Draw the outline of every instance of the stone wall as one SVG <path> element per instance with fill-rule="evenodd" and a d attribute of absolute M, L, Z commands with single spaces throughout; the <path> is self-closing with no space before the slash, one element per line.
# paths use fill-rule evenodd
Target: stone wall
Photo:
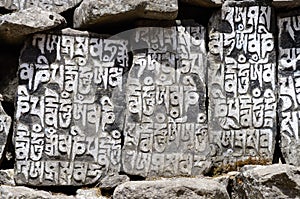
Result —
<path fill-rule="evenodd" d="M 263 0 L 231 1 L 204 0 L 135 1 L 57 0 L 52 1 L 28 0 L 1 0 L 0 5 L 0 57 L 2 70 L 0 74 L 0 89 L 2 104 L 0 108 L 0 187 L 1 198 L 181 198 L 263 198 L 278 197 L 295 198 L 300 196 L 300 184 L 298 178 L 300 163 L 299 121 L 300 85 L 299 77 L 300 5 L 298 1 Z"/>

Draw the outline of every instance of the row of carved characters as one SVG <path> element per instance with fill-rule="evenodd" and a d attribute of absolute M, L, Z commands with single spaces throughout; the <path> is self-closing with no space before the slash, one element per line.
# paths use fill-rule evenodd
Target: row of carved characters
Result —
<path fill-rule="evenodd" d="M 26 62 L 20 64 L 20 80 L 24 80 L 28 85 L 29 91 L 36 91 L 40 83 L 54 83 L 58 84 L 61 91 L 65 91 L 69 92 L 73 91 L 82 97 L 85 94 L 94 94 L 91 83 L 99 85 L 107 90 L 110 87 L 118 87 L 119 90 L 122 90 L 122 77 L 125 67 L 127 67 L 127 41 L 117 40 L 119 41 L 104 39 L 92 38 L 80 36 L 74 37 L 75 36 L 43 35 L 38 34 L 33 37 L 32 46 L 39 49 L 40 53 L 35 60 L 31 60 L 31 63 Z M 51 58 L 51 64 L 49 61 Z M 55 59 L 52 58 L 54 55 Z"/>
<path fill-rule="evenodd" d="M 217 87 L 214 87 L 212 93 L 212 98 L 215 107 L 212 112 L 212 113 L 217 120 L 221 128 L 225 130 L 236 129 L 234 130 L 245 128 L 255 128 L 259 129 L 265 127 L 272 128 L 276 127 L 274 120 L 274 116 L 276 115 L 276 106 L 277 102 L 275 92 L 270 89 L 266 89 L 264 92 L 257 88 L 253 89 L 253 96 L 246 94 L 240 95 L 234 98 L 232 97 L 226 97 L 222 95 L 222 91 Z"/>
<path fill-rule="evenodd" d="M 111 100 L 108 96 L 103 96 L 99 101 L 101 102 L 98 104 L 90 104 L 79 101 L 75 103 L 71 97 L 70 99 L 70 95 L 66 97 L 64 92 L 60 94 L 57 91 L 46 88 L 44 95 L 29 95 L 27 88 L 23 85 L 18 86 L 18 94 L 17 105 L 16 118 L 22 121 L 22 118 L 25 114 L 39 119 L 36 122 L 43 128 L 48 127 L 52 127 L 55 129 L 63 128 L 64 129 L 69 128 L 73 122 L 81 126 L 85 129 L 90 128 L 94 129 L 96 134 L 97 132 L 104 131 L 106 126 L 114 123 L 115 119 L 114 106 Z"/>
<path fill-rule="evenodd" d="M 153 153 L 151 152 L 160 153 L 183 152 L 192 150 L 198 153 L 205 153 L 207 149 L 208 142 L 207 137 L 207 126 L 202 124 L 188 123 L 179 123 L 172 122 L 163 124 L 153 123 L 145 123 L 141 124 L 135 123 L 128 123 L 126 127 L 124 132 L 125 136 L 124 149 L 139 151 L 145 153 Z"/>
<path fill-rule="evenodd" d="M 16 164 L 16 179 L 15 177 L 17 183 L 23 183 L 41 185 L 73 185 L 91 184 L 97 182 L 104 174 L 109 172 L 104 167 L 98 164 L 81 161 L 70 162 L 66 161 L 37 161 L 39 162 L 31 161 L 17 161 Z"/>
<path fill-rule="evenodd" d="M 192 54 L 199 54 L 199 51 L 205 52 L 205 28 L 200 26 L 191 26 L 187 27 L 181 26 L 174 27 L 147 27 L 139 28 L 135 29 L 135 32 L 132 41 L 133 50 L 147 49 L 149 53 L 164 53 L 168 52 L 176 54 L 177 57 L 184 58 L 188 58 Z"/>
<path fill-rule="evenodd" d="M 223 131 L 216 133 L 213 132 L 213 137 L 212 135 L 210 139 L 211 145 L 211 156 L 215 158 L 219 156 L 227 158 L 236 157 L 268 157 L 272 152 L 272 148 L 274 137 L 273 133 L 271 129 L 264 129 L 256 130 L 247 129 L 243 130 L 233 130 Z"/>
<path fill-rule="evenodd" d="M 204 169 L 207 168 L 207 155 L 195 155 L 192 151 L 184 153 L 176 153 L 176 152 L 169 154 L 147 153 L 140 152 L 132 150 L 126 150 L 123 154 L 122 158 L 123 168 L 127 173 L 131 173 L 135 175 L 148 176 L 170 176 L 168 177 L 177 176 L 185 176 L 198 175 L 203 172 Z"/>
<path fill-rule="evenodd" d="M 31 7 L 39 7 L 46 10 L 53 11 L 60 10 L 60 7 L 68 7 L 66 8 L 72 7 L 79 3 L 82 0 L 1 0 L 1 5 L 8 9 L 15 10 L 22 10 Z"/>
<path fill-rule="evenodd" d="M 225 57 L 234 57 L 239 63 L 243 63 L 247 62 L 251 63 L 264 64 L 269 62 L 269 59 L 274 51 L 274 38 L 271 32 L 271 12 L 272 8 L 263 6 L 252 6 L 248 7 L 226 7 L 226 9 L 222 9 L 222 19 L 225 20 L 228 25 L 226 28 L 225 33 L 221 34 L 217 32 L 210 34 L 210 43 L 209 45 L 211 54 L 220 56 L 222 60 Z"/>
<path fill-rule="evenodd" d="M 109 166 L 117 167 L 120 158 L 121 142 L 121 132 L 114 130 L 111 132 L 102 132 L 99 136 L 95 135 L 91 136 L 85 135 L 81 132 L 78 126 L 73 126 L 68 134 L 61 134 L 64 132 L 58 132 L 52 128 L 43 129 L 39 124 L 34 124 L 31 126 L 21 123 L 19 123 L 16 130 L 15 137 L 15 142 L 16 160 L 19 161 L 33 160 L 31 161 L 52 160 L 68 160 L 72 161 L 77 160 L 87 160 L 104 166 L 111 167 Z"/>

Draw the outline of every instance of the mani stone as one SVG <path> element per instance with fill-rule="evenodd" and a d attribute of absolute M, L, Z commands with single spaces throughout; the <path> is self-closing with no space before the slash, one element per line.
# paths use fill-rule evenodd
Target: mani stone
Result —
<path fill-rule="evenodd" d="M 7 115 L 2 106 L 1 101 L 3 101 L 2 95 L 0 93 L 0 165 L 3 159 L 4 154 L 5 156 L 5 149 L 9 132 L 10 130 L 11 122 L 11 118 Z"/>
<path fill-rule="evenodd" d="M 279 102 L 279 122 L 280 124 L 281 150 L 286 163 L 300 166 L 300 142 L 299 137 L 300 97 L 300 49 L 300 28 L 299 26 L 300 16 L 298 11 L 298 14 L 287 16 L 278 16 L 279 40 L 279 68 L 278 72 L 279 90 L 280 101 Z"/>
<path fill-rule="evenodd" d="M 202 178 L 175 178 L 173 179 L 166 179 L 151 181 L 137 181 L 127 182 L 117 187 L 114 192 L 113 197 L 115 199 L 129 199 L 127 198 L 136 199 L 140 199 L 159 198 L 166 199 L 164 198 L 189 199 L 203 199 L 201 198 L 210 199 L 216 199 L 214 198 L 223 199 L 229 199 L 229 196 L 226 190 L 225 186 L 223 186 L 219 183 L 213 180 Z"/>
<path fill-rule="evenodd" d="M 73 19 L 75 28 L 84 28 L 92 26 L 105 24 L 110 23 L 119 23 L 124 20 L 138 18 L 143 18 L 165 20 L 172 20 L 176 18 L 178 9 L 177 0 L 106 0 L 102 1 L 96 0 L 83 0 L 83 1 L 78 8 L 76 8 Z"/>
<path fill-rule="evenodd" d="M 208 95 L 209 99 L 208 118 L 208 129 L 210 138 L 212 159 L 215 165 L 228 164 L 252 158 L 262 159 L 268 162 L 272 160 L 275 144 L 275 137 L 277 129 L 276 116 L 277 91 L 276 90 L 276 55 L 274 41 L 274 29 L 273 16 L 271 7 L 243 1 L 244 2 L 226 2 L 219 13 L 212 17 L 209 32 L 209 57 L 208 80 Z"/>
<path fill-rule="evenodd" d="M 30 8 L 13 13 L 0 16 L 0 40 L 4 40 L 5 42 L 14 43 L 20 43 L 20 41 L 29 35 L 38 32 L 48 30 L 55 28 L 60 28 L 66 25 L 66 21 L 61 15 L 51 12 L 43 10 L 39 8 Z"/>
<path fill-rule="evenodd" d="M 1 0 L 0 3 L 0 7 L 10 10 L 23 10 L 29 8 L 38 7 L 44 10 L 51 11 L 51 12 L 60 13 L 65 11 L 78 5 L 82 0 Z"/>
<path fill-rule="evenodd" d="M 209 151 L 206 111 L 205 103 L 206 99 L 206 61 L 205 38 L 205 28 L 197 24 L 186 26 L 182 25 L 167 27 L 148 27 L 138 28 L 132 35 L 131 43 L 134 48 L 133 55 L 133 64 L 128 74 L 126 98 L 127 107 L 126 112 L 126 118 L 124 130 L 124 144 L 122 152 L 122 165 L 124 173 L 146 177 L 157 176 L 192 176 L 201 174 L 210 164 L 207 158 Z"/>
<path fill-rule="evenodd" d="M 28 40 L 20 56 L 19 77 L 19 84 L 17 92 L 16 112 L 15 116 L 16 120 L 14 136 L 16 157 L 15 172 L 15 179 L 17 184 L 41 186 L 56 185 L 69 185 L 76 186 L 96 183 L 107 174 L 113 174 L 120 171 L 121 145 L 121 133 L 124 119 L 121 112 L 124 105 L 118 99 L 124 99 L 124 87 L 126 83 L 123 75 L 127 69 L 127 41 L 106 39 L 88 33 L 66 29 L 61 32 L 55 33 L 36 34 Z"/>

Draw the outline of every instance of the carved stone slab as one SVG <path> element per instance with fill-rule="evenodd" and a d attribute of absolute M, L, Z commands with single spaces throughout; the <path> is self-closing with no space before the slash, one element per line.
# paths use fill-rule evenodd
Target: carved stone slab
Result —
<path fill-rule="evenodd" d="M 21 10 L 33 7 L 38 7 L 44 10 L 60 13 L 78 5 L 82 0 L 1 0 L 0 3 L 0 7 L 3 7 L 9 10 Z"/>
<path fill-rule="evenodd" d="M 4 156 L 4 151 L 7 141 L 7 139 L 9 132 L 11 124 L 11 118 L 7 115 L 2 106 L 1 102 L 3 99 L 1 93 L 0 95 L 0 164 L 1 162 L 3 154 Z"/>
<path fill-rule="evenodd" d="M 129 72 L 127 86 L 126 98 L 127 106 L 124 133 L 125 138 L 122 156 L 122 161 L 123 171 L 129 174 L 144 176 L 188 176 L 200 174 L 209 164 L 206 157 L 209 153 L 209 148 L 207 130 L 207 123 L 205 102 L 206 98 L 206 83 L 205 85 L 206 74 L 205 29 L 198 25 L 180 25 L 166 28 L 150 27 L 138 28 L 133 37 L 132 45 L 140 47 L 133 52 L 133 66 Z"/>
<path fill-rule="evenodd" d="M 271 160 L 273 155 L 276 131 L 276 105 L 277 101 L 276 82 L 276 58 L 273 31 L 274 33 L 274 28 L 271 7 L 258 5 L 254 3 L 232 3 L 228 2 L 223 5 L 221 12 L 217 14 L 212 18 L 211 27 L 209 34 L 209 58 L 210 63 L 208 71 L 209 113 L 209 130 L 213 161 L 217 164 L 225 164 L 253 157 Z"/>
<path fill-rule="evenodd" d="M 124 99 L 123 93 L 125 81 L 122 76 L 127 69 L 127 41 L 104 39 L 86 33 L 67 29 L 61 33 L 45 34 L 36 34 L 26 44 L 20 56 L 19 81 L 16 106 L 15 147 L 16 156 L 15 177 L 17 184 L 43 185 L 81 185 L 94 183 L 107 174 L 118 172 L 120 168 L 122 119 L 121 108 L 125 106 L 117 99 Z"/>
<path fill-rule="evenodd" d="M 280 95 L 279 112 L 280 129 L 281 141 L 281 149 L 284 157 L 287 163 L 296 165 L 300 166 L 300 142 L 299 138 L 300 96 L 300 89 L 299 91 L 300 83 L 300 28 L 299 24 L 300 20 L 300 15 L 298 14 L 288 16 L 278 17 L 279 37 L 279 75 L 278 79 L 280 88 L 279 91 Z"/>

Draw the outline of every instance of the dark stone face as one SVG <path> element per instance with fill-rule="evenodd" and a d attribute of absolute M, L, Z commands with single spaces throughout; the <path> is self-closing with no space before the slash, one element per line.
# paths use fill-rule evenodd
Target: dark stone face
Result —
<path fill-rule="evenodd" d="M 206 169 L 209 162 L 207 157 L 209 153 L 209 147 L 207 131 L 207 123 L 205 103 L 206 93 L 206 61 L 205 38 L 205 31 L 203 27 L 196 25 L 180 25 L 167 28 L 147 27 L 137 29 L 133 37 L 134 46 L 145 46 L 146 49 L 133 51 L 133 65 L 128 75 L 126 98 L 127 107 L 125 127 L 124 132 L 125 138 L 122 156 L 122 167 L 125 172 L 131 174 L 145 176 L 187 176 L 200 174 Z"/>
<path fill-rule="evenodd" d="M 281 149 L 284 157 L 287 163 L 300 166 L 299 151 L 300 153 L 299 134 L 299 92 L 300 72 L 299 74 L 300 66 L 300 31 L 299 26 L 300 16 L 295 15 L 287 16 L 282 17 L 278 17 L 279 37 L 279 66 L 278 75 L 280 99 L 279 108 L 280 133 L 282 142 L 281 143 Z"/>
<path fill-rule="evenodd" d="M 21 54 L 19 72 L 19 82 L 16 105 L 15 146 L 16 156 L 15 177 L 17 184 L 42 185 L 81 185 L 94 183 L 107 174 L 118 172 L 120 168 L 121 148 L 121 132 L 124 120 L 115 116 L 122 115 L 118 98 L 124 98 L 123 73 L 127 70 L 127 41 L 121 40 L 114 40 L 91 37 L 86 34 L 64 33 L 62 34 L 37 34 L 27 42 Z"/>
<path fill-rule="evenodd" d="M 11 118 L 7 115 L 2 106 L 1 101 L 0 104 L 0 164 L 2 161 L 3 155 L 5 155 L 5 145 L 6 145 L 9 132 L 11 125 Z M 0 95 L 0 99 L 2 102 L 2 95 Z"/>
<path fill-rule="evenodd" d="M 210 61 L 210 66 L 208 72 L 209 108 L 209 127 L 210 141 L 213 153 L 211 154 L 214 162 L 219 164 L 224 163 L 230 163 L 253 157 L 271 160 L 273 155 L 277 125 L 276 122 L 276 106 L 277 102 L 276 79 L 276 57 L 273 31 L 274 33 L 274 27 L 272 19 L 272 8 L 265 6 L 253 6 L 251 5 L 229 3 L 222 7 L 222 13 L 214 17 L 212 23 L 209 35 Z"/>

